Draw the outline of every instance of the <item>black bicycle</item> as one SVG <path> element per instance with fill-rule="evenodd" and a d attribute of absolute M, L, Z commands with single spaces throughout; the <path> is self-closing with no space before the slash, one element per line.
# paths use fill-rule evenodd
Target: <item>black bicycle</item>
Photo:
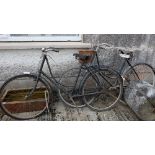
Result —
<path fill-rule="evenodd" d="M 83 50 L 73 55 L 78 59 L 80 63 L 80 67 L 70 69 L 63 74 L 60 81 L 61 85 L 65 86 L 65 92 L 63 92 L 63 89 L 59 89 L 60 98 L 64 101 L 64 103 L 71 107 L 76 108 L 76 107 L 81 108 L 87 105 L 89 107 L 93 110 L 95 110 L 99 112 L 109 110 L 115 106 L 118 102 L 122 95 L 123 91 L 123 82 L 121 77 L 118 72 L 112 69 L 108 66 L 104 66 L 100 64 L 98 53 L 99 53 L 101 49 L 105 48 L 101 46 L 95 46 L 90 50 Z M 64 97 L 67 97 L 65 93 L 66 92 L 73 91 L 71 90 L 76 90 L 76 92 L 81 94 L 80 99 L 81 102 L 79 102 L 75 104 Z M 69 79 L 72 79 L 69 84 L 65 81 L 69 81 Z M 77 85 L 77 89 L 73 89 L 76 87 Z"/>
<path fill-rule="evenodd" d="M 4 83 L 0 89 L 0 96 L 1 100 L 0 104 L 2 109 L 5 113 L 11 117 L 16 119 L 25 120 L 35 118 L 39 116 L 49 109 L 49 105 L 53 103 L 53 89 L 57 90 L 60 97 L 63 102 L 71 107 L 77 108 L 82 107 L 86 105 L 90 105 L 95 102 L 98 102 L 100 106 L 97 110 L 99 111 L 108 110 L 114 107 L 121 97 L 123 90 L 122 79 L 120 75 L 115 71 L 107 67 L 101 67 L 98 58 L 97 52 L 100 48 L 98 47 L 91 53 L 80 53 L 73 55 L 80 61 L 81 65 L 80 70 L 77 72 L 71 71 L 70 73 L 75 76 L 69 77 L 69 80 L 64 83 L 62 81 L 68 79 L 63 75 L 60 80 L 55 77 L 54 76 L 51 69 L 48 58 L 48 52 L 51 51 L 55 52 L 59 52 L 59 50 L 54 48 L 42 48 L 42 57 L 40 66 L 37 74 L 33 74 L 29 72 L 26 72 L 23 74 L 12 77 L 6 81 Z M 49 71 L 49 75 L 44 72 L 43 68 L 46 62 Z M 92 63 L 95 57 L 97 60 L 97 64 Z M 69 75 L 69 71 L 67 75 Z M 101 102 L 101 100 L 105 102 Z"/>
<path fill-rule="evenodd" d="M 113 49 L 112 45 L 106 44 L 102 44 L 100 45 L 94 46 L 94 48 L 96 52 L 96 65 L 92 64 L 88 67 L 93 69 L 93 74 L 95 74 L 96 80 L 90 73 L 85 76 L 83 76 L 82 81 L 80 87 L 80 91 L 83 97 L 82 98 L 82 105 L 79 105 L 79 107 L 82 107 L 86 105 L 93 110 L 100 112 L 102 111 L 109 110 L 114 107 L 120 98 L 122 86 L 120 86 L 121 81 L 119 77 L 114 74 L 108 66 L 100 65 L 98 54 L 101 50 Z M 153 68 L 149 64 L 143 63 L 132 64 L 133 55 L 133 51 L 128 51 L 126 52 L 119 48 L 115 47 L 113 48 L 119 50 L 119 55 L 124 61 L 118 71 L 122 79 L 123 85 L 123 87 L 128 87 L 131 81 L 136 81 L 138 80 L 147 82 L 153 86 L 155 86 L 155 74 Z M 66 79 L 68 77 L 72 77 L 72 73 L 77 74 L 82 73 L 85 71 L 81 72 L 82 68 L 83 70 L 83 65 L 82 65 L 78 68 L 74 68 L 68 71 L 64 75 L 62 79 Z M 100 88 L 99 85 L 102 85 L 102 91 L 104 87 L 105 88 L 104 93 L 98 93 Z M 76 106 L 70 103 L 72 102 L 69 102 L 65 104 L 67 104 L 70 106 L 74 107 Z M 98 81 L 102 81 L 102 84 L 98 84 L 96 79 L 98 79 Z M 109 80 L 111 82 L 113 87 L 112 87 L 108 84 Z M 122 100 L 119 100 L 124 103 L 126 103 Z M 62 80 L 63 85 L 65 82 Z M 127 63 L 128 67 L 125 67 Z M 95 67 L 95 72 L 94 70 Z"/>

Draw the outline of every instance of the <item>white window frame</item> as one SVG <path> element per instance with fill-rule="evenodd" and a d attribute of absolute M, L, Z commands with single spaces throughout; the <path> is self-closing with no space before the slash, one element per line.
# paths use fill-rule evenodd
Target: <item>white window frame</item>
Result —
<path fill-rule="evenodd" d="M 18 42 L 22 41 L 20 42 L 25 41 L 31 42 L 40 41 L 48 41 L 46 42 L 51 41 L 81 41 L 82 39 L 82 35 L 78 34 L 75 36 L 66 36 L 68 35 L 64 36 L 24 36 L 26 37 L 20 36 L 10 36 L 10 34 L 0 34 L 0 42 L 5 42 L 5 41 L 9 42 L 20 41 Z"/>

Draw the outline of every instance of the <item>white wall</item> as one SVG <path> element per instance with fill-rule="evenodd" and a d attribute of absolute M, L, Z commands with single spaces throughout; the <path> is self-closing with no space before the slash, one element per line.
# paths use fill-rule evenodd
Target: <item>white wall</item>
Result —
<path fill-rule="evenodd" d="M 5 80 L 11 76 L 25 72 L 29 71 L 30 72 L 37 72 L 38 67 L 41 55 L 41 51 L 39 50 L 32 49 L 30 50 L 0 50 L 0 79 L 1 83 Z M 52 60 L 49 58 L 53 71 L 56 76 L 60 75 L 66 70 L 75 66 L 75 67 L 78 66 L 78 61 L 73 57 L 73 53 L 79 52 L 77 51 L 80 49 L 60 49 L 60 51 L 61 52 L 57 53 L 50 52 L 49 55 L 52 56 L 53 60 Z"/>

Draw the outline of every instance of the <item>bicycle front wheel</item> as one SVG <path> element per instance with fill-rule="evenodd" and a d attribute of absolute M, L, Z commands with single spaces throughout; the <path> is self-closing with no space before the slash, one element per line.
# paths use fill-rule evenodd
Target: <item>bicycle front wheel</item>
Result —
<path fill-rule="evenodd" d="M 150 65 L 143 63 L 140 63 L 133 65 L 133 67 L 130 67 L 126 69 L 126 72 L 125 70 L 123 74 L 124 82 L 124 86 L 129 86 L 127 85 L 131 82 L 129 81 L 144 81 L 152 85 L 153 86 L 155 86 L 155 74 L 153 69 Z"/>
<path fill-rule="evenodd" d="M 51 91 L 46 82 L 42 79 L 41 78 L 37 79 L 37 76 L 29 74 L 24 74 L 22 75 L 18 75 L 11 78 L 6 81 L 2 86 L 0 90 L 1 106 L 2 110 L 9 116 L 15 119 L 24 120 L 32 119 L 37 117 L 43 113 L 46 109 L 48 105 L 52 98 L 51 97 Z"/>
<path fill-rule="evenodd" d="M 81 90 L 83 98 L 83 102 L 91 109 L 99 112 L 109 110 L 113 108 L 118 102 L 122 95 L 123 89 L 123 84 L 122 79 L 118 73 L 113 70 L 105 68 L 106 69 L 101 69 L 97 71 L 87 74 L 82 83 Z"/>

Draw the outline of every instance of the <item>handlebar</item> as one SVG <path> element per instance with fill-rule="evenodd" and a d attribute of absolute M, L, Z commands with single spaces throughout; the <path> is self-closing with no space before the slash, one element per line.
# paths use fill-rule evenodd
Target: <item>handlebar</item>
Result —
<path fill-rule="evenodd" d="M 46 52 L 53 51 L 59 53 L 59 50 L 55 48 L 51 47 L 47 48 L 42 48 L 42 52 Z"/>

